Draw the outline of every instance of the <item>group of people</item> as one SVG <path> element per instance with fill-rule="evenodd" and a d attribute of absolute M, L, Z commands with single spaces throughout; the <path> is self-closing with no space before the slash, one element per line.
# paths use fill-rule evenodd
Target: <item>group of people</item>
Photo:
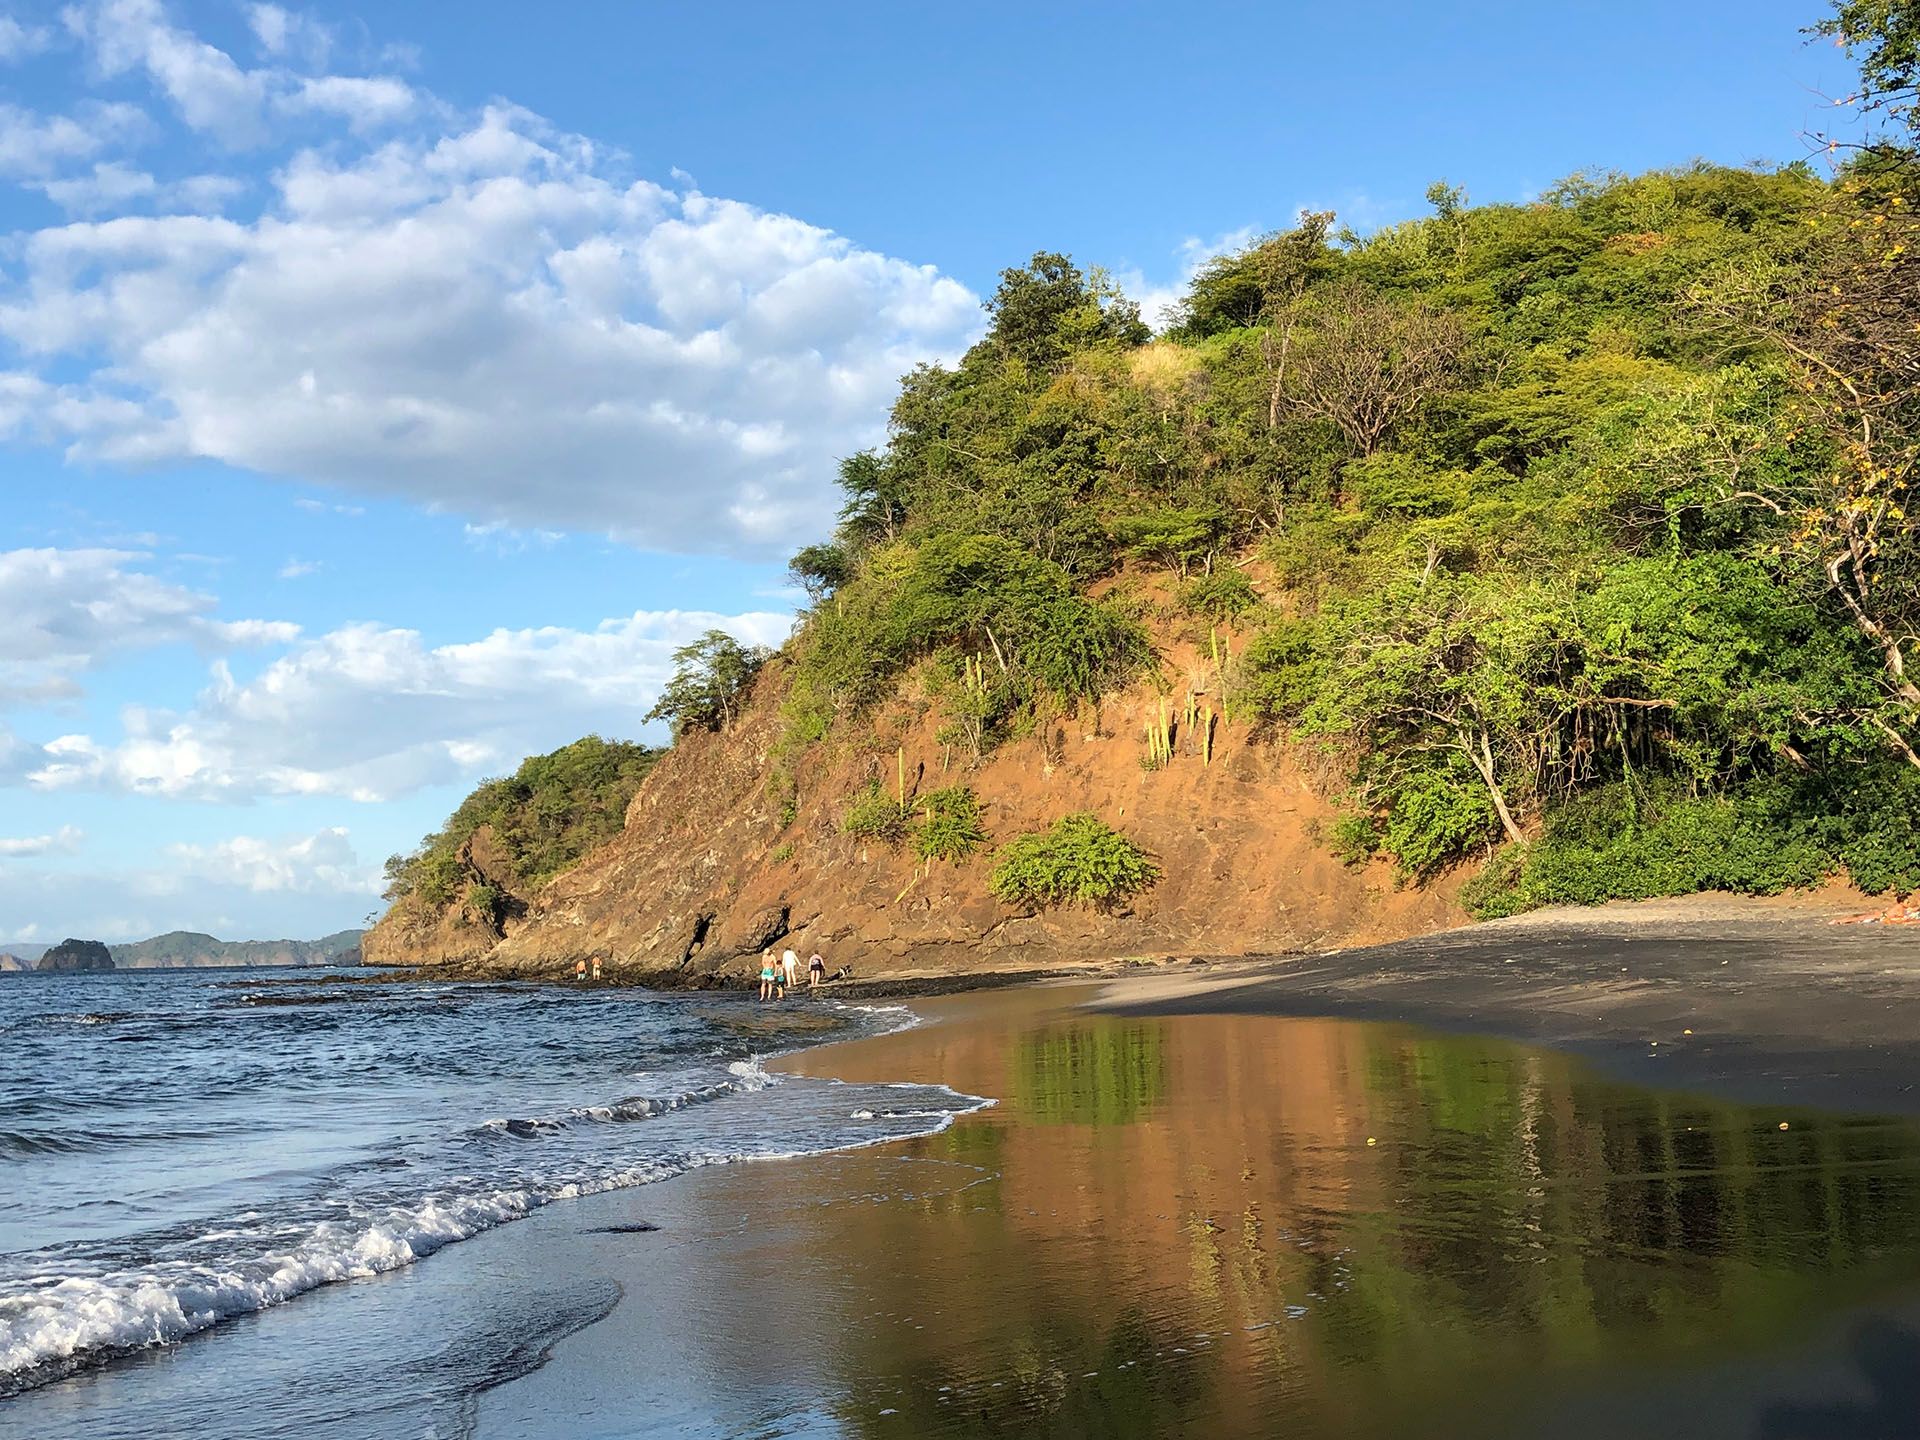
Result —
<path fill-rule="evenodd" d="M 787 991 L 798 986 L 799 960 L 795 951 L 789 947 L 777 956 L 772 948 L 763 951 L 759 998 L 763 1001 L 784 999 Z M 816 951 L 808 961 L 808 984 L 810 989 L 820 986 L 827 978 L 824 958 Z M 847 973 L 844 966 L 840 974 Z"/>

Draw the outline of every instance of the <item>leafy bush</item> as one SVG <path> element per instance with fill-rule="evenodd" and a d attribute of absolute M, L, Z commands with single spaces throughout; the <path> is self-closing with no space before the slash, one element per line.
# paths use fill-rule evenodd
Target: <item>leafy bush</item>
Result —
<path fill-rule="evenodd" d="M 1248 577 L 1236 567 L 1225 566 L 1208 575 L 1196 577 L 1181 586 L 1178 595 L 1179 604 L 1189 613 L 1214 623 L 1224 623 L 1236 620 L 1259 607 L 1261 602 Z"/>
<path fill-rule="evenodd" d="M 498 928 L 506 912 L 507 896 L 495 886 L 484 882 L 472 885 L 467 892 L 467 904 L 489 926 Z"/>
<path fill-rule="evenodd" d="M 1147 889 L 1160 877 L 1159 866 L 1140 848 L 1092 814 L 1083 812 L 1062 817 L 1049 831 L 1022 835 L 1000 849 L 989 881 L 993 894 L 1005 903 L 1049 906 L 1075 903 L 1104 906 Z"/>
<path fill-rule="evenodd" d="M 910 807 L 903 805 L 878 780 L 874 780 L 858 793 L 845 812 L 842 823 L 844 833 L 863 839 L 879 840 L 890 844 L 897 843 L 906 837 L 912 812 Z"/>
<path fill-rule="evenodd" d="M 912 828 L 915 853 L 923 860 L 961 861 L 985 843 L 988 837 L 981 823 L 978 800 L 970 787 L 962 785 L 931 791 L 920 800 L 920 817 Z"/>

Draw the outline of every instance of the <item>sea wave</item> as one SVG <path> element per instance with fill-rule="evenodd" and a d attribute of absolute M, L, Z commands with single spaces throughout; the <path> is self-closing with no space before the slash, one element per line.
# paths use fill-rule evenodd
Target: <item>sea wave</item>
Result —
<path fill-rule="evenodd" d="M 290 1224 L 255 1211 L 233 1215 L 162 1251 L 175 1258 L 129 1263 L 80 1263 L 68 1252 L 10 1257 L 27 1267 L 0 1281 L 0 1397 L 17 1394 L 118 1354 L 179 1341 L 227 1320 L 278 1305 L 321 1286 L 387 1273 L 559 1200 L 649 1184 L 707 1165 L 827 1153 L 935 1133 L 990 1101 L 933 1085 L 913 1087 L 935 1098 L 933 1104 L 880 1112 L 861 1106 L 867 1117 L 908 1121 L 882 1135 L 836 1127 L 799 1146 L 729 1140 L 731 1126 L 668 1153 L 616 1159 L 572 1173 L 536 1175 L 509 1183 L 476 1181 L 470 1190 L 453 1183 L 385 1204 L 357 1205 L 344 1217 Z M 672 1095 L 582 1107 L 554 1116 L 488 1122 L 487 1129 L 519 1138 L 611 1122 L 647 1118 L 717 1099 L 747 1095 L 793 1080 L 767 1071 L 764 1056 L 731 1062 L 724 1078 Z M 818 1118 L 849 1113 L 828 1103 L 841 1081 L 800 1081 L 821 1105 Z"/>

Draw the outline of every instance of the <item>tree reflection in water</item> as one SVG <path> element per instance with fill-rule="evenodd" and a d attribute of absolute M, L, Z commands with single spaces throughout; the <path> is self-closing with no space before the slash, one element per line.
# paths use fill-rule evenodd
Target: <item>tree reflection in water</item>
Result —
<path fill-rule="evenodd" d="M 928 1063 L 959 1088 L 1005 1097 L 1001 1105 L 915 1147 L 916 1155 L 984 1167 L 991 1180 L 862 1214 L 858 1236 L 818 1236 L 872 1315 L 933 1316 L 919 1328 L 844 1316 L 844 1424 L 862 1434 L 1096 1436 L 1408 1433 L 1408 1427 L 1487 1434 L 1554 1389 L 1780 1341 L 1818 1312 L 1920 1278 L 1920 1133 L 1904 1122 L 1751 1109 L 1601 1081 L 1567 1058 L 1488 1041 L 1346 1022 L 1214 1016 L 1151 1021 L 1078 1017 L 1033 1028 L 956 1027 Z"/>

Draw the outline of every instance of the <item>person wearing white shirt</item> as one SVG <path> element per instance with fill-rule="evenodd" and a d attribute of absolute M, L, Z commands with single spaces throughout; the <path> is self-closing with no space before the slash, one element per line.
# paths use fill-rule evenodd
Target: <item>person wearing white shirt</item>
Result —
<path fill-rule="evenodd" d="M 781 963 L 785 978 L 787 988 L 791 990 L 797 986 L 799 962 L 796 952 L 789 947 L 784 952 L 781 958 Z"/>

